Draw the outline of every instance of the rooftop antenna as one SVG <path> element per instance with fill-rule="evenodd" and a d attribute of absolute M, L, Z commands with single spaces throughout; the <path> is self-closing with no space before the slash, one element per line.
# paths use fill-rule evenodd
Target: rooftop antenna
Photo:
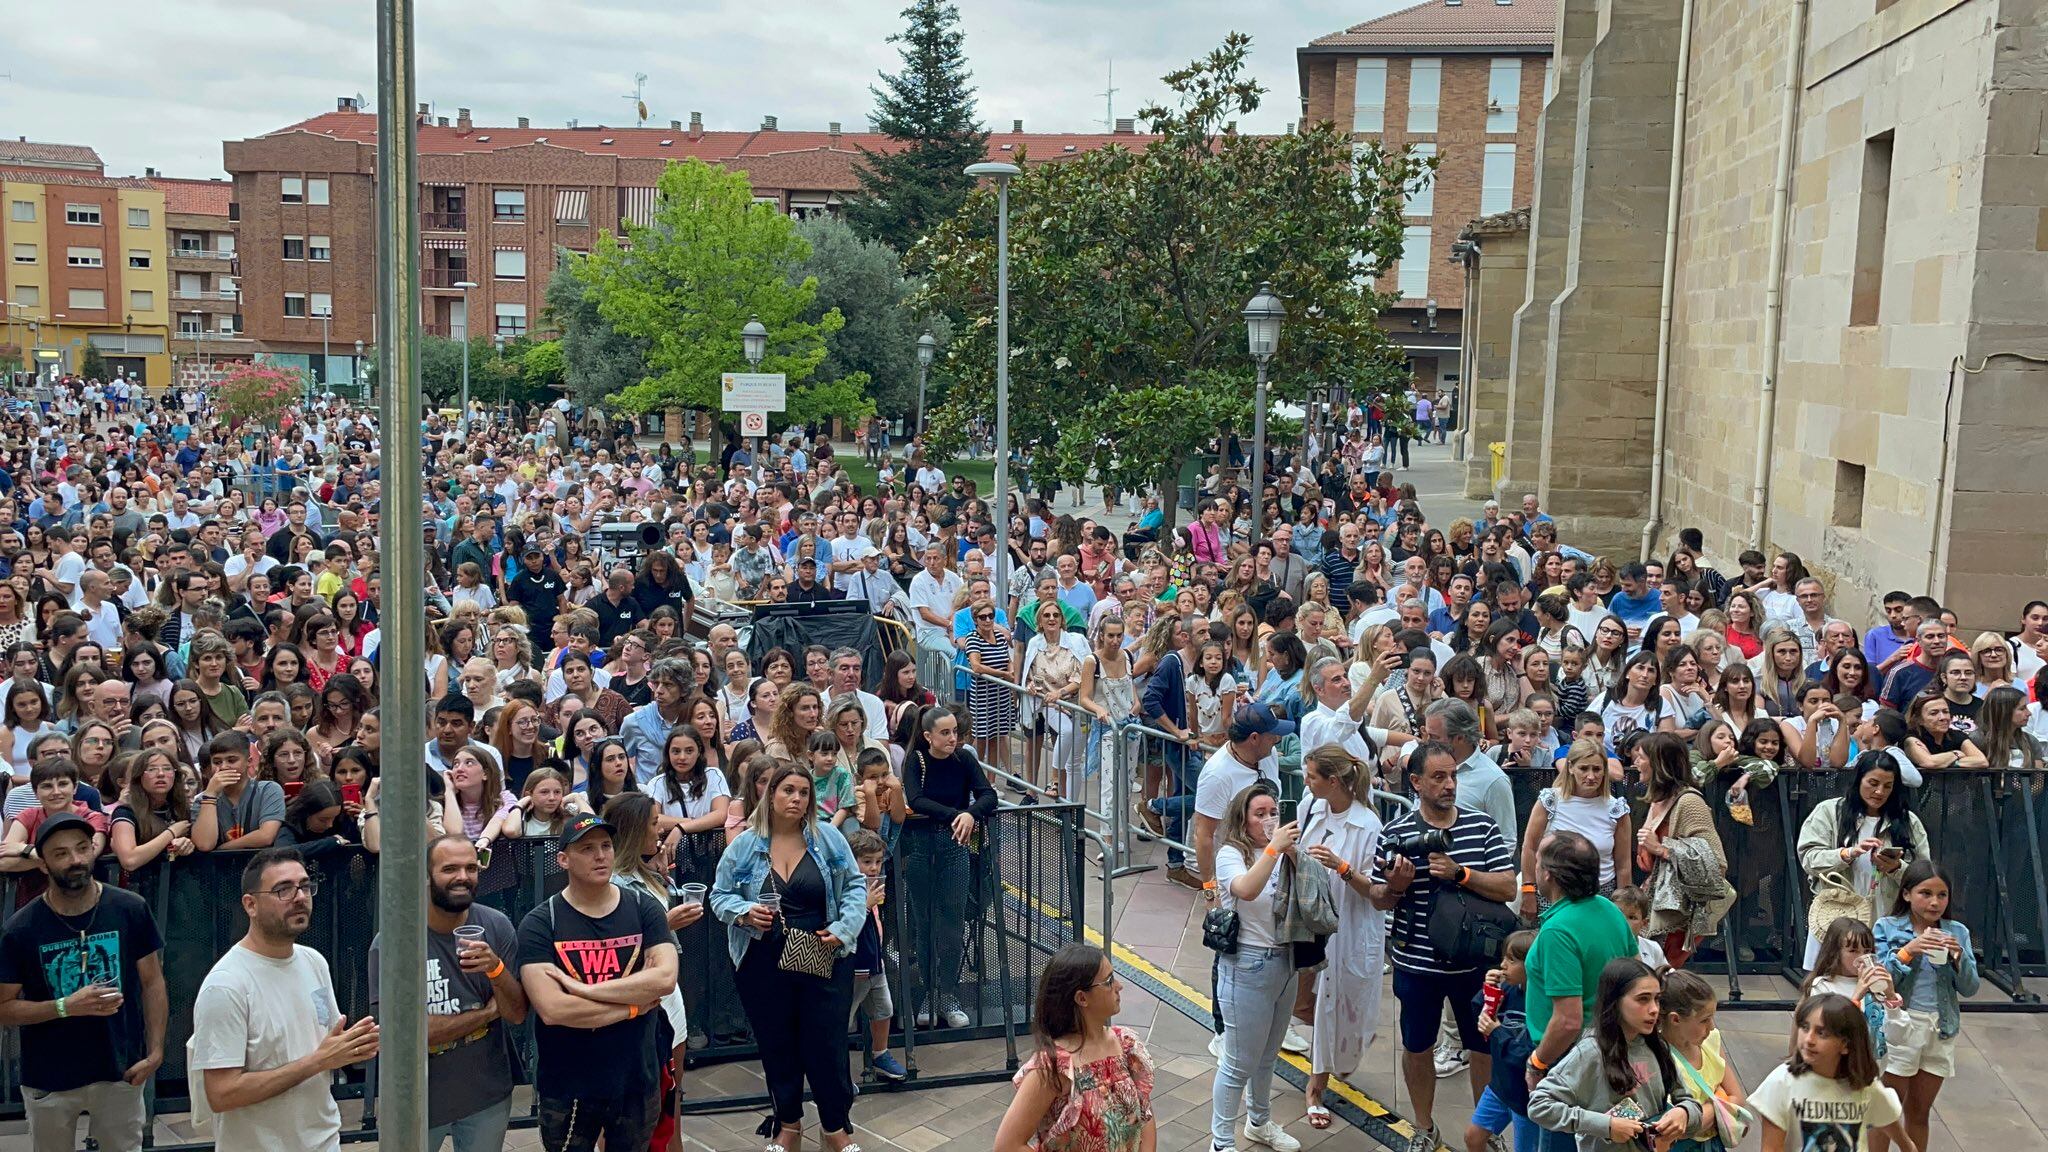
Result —
<path fill-rule="evenodd" d="M 1105 117 L 1102 122 L 1105 132 L 1113 132 L 1116 126 L 1113 111 L 1113 102 L 1114 96 L 1119 90 L 1113 83 L 1113 58 L 1109 61 L 1105 92 L 1098 94 L 1105 98 Z"/>
<path fill-rule="evenodd" d="M 642 98 L 643 89 L 648 77 L 646 73 L 635 73 L 635 92 L 623 97 L 634 103 L 637 120 L 636 126 L 643 127 L 648 119 L 648 110 Z"/>

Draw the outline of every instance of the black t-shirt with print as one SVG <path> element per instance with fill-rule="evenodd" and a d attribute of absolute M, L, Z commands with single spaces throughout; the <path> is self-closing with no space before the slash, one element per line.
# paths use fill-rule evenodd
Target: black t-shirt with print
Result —
<path fill-rule="evenodd" d="M 138 961 L 161 950 L 164 944 L 143 899 L 130 892 L 103 884 L 93 911 L 61 919 L 42 898 L 34 900 L 9 918 L 0 937 L 0 984 L 18 985 L 25 1001 L 49 1001 L 70 995 L 88 983 L 118 986 L 125 999 L 114 1016 L 55 1019 L 21 1029 L 21 1079 L 23 1087 L 46 1092 L 61 1092 L 122 1078 L 127 1068 L 144 1056 L 147 1042 Z"/>
<path fill-rule="evenodd" d="M 530 911 L 520 925 L 518 965 L 553 964 L 587 985 L 634 975 L 643 969 L 648 948 L 675 942 L 664 912 L 649 896 L 621 888 L 616 908 L 601 918 L 587 917 L 560 894 Z M 639 1099 L 659 1089 L 655 1031 L 657 1012 L 644 1012 L 635 1018 L 594 1029 L 553 1026 L 535 1017 L 534 1030 L 537 1057 L 535 1090 L 544 1099 Z"/>

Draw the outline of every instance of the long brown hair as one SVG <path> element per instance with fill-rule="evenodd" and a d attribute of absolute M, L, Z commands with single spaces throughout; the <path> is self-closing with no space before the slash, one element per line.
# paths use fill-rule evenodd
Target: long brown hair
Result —
<path fill-rule="evenodd" d="M 1867 1087 L 1878 1079 L 1879 1068 L 1868 1024 L 1860 1007 L 1848 998 L 1835 993 L 1826 993 L 1805 999 L 1795 1010 L 1795 1021 L 1786 1068 L 1794 1077 L 1814 1070 L 1803 1058 L 1797 1039 L 1797 1027 L 1817 1014 L 1822 1028 L 1843 1043 L 1844 1049 L 1834 1078 L 1856 1090 Z"/>
<path fill-rule="evenodd" d="M 776 710 L 764 735 L 771 741 L 780 742 L 792 758 L 803 756 L 808 734 L 799 732 L 796 726 L 795 715 L 798 703 L 807 697 L 816 701 L 819 708 L 819 727 L 823 728 L 823 698 L 819 690 L 805 681 L 794 680 L 783 692 Z"/>
<path fill-rule="evenodd" d="M 131 809 L 138 843 L 145 843 L 163 833 L 169 824 L 157 815 L 156 806 L 143 790 L 140 779 L 152 760 L 160 756 L 169 763 L 172 780 L 164 805 L 170 814 L 170 822 L 191 821 L 192 815 L 188 781 L 180 770 L 176 758 L 160 750 L 123 753 L 120 758 L 121 802 Z"/>
<path fill-rule="evenodd" d="M 1065 1092 L 1066 1085 L 1059 1068 L 1057 1040 L 1081 1032 L 1081 1017 L 1075 998 L 1077 994 L 1091 989 L 1106 955 L 1100 948 L 1076 941 L 1065 946 L 1048 961 L 1041 975 L 1032 1024 L 1033 1034 L 1039 1049 L 1039 1072 L 1054 1092 Z"/>
<path fill-rule="evenodd" d="M 652 830 L 658 807 L 652 796 L 639 792 L 621 792 L 607 800 L 600 817 L 613 826 L 614 871 L 640 880 L 652 890 L 658 899 L 665 899 L 666 880 L 654 866 L 643 859 L 659 852 L 659 844 Z"/>

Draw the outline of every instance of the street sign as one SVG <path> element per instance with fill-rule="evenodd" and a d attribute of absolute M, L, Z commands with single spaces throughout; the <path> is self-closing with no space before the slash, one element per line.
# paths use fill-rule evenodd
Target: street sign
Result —
<path fill-rule="evenodd" d="M 782 373 L 724 373 L 721 382 L 721 410 L 727 412 L 784 412 L 786 405 L 786 376 Z"/>
<path fill-rule="evenodd" d="M 760 411 L 749 411 L 741 413 L 740 428 L 740 434 L 744 437 L 765 437 L 767 433 L 767 413 Z"/>

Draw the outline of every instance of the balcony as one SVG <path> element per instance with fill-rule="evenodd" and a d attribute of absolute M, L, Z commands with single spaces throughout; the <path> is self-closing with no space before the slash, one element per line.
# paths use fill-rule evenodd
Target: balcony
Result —
<path fill-rule="evenodd" d="M 432 268 L 421 269 L 420 276 L 421 287 L 426 289 L 457 290 L 457 285 L 467 279 L 467 273 L 464 269 Z"/>
<path fill-rule="evenodd" d="M 427 231 L 443 231 L 466 232 L 466 211 L 422 211 L 422 230 Z"/>

